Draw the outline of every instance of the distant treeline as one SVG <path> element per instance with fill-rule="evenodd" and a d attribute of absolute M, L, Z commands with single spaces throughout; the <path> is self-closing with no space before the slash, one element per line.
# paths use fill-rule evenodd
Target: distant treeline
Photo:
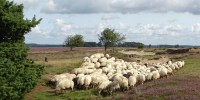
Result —
<path fill-rule="evenodd" d="M 143 45 L 144 47 L 144 44 L 137 42 L 123 42 L 125 43 L 120 43 L 115 46 L 120 47 L 137 47 Z M 28 46 L 33 47 L 62 47 L 65 45 L 55 44 L 27 44 Z M 102 47 L 103 46 L 100 42 L 96 43 L 98 42 L 85 42 L 83 46 L 84 47 Z"/>
<path fill-rule="evenodd" d="M 200 47 L 198 46 L 184 45 L 154 45 L 148 44 L 150 45 L 144 45 L 143 43 L 137 42 L 124 42 L 123 43 L 119 43 L 119 44 L 115 46 L 117 47 L 138 47 L 143 46 L 147 48 L 187 48 L 196 47 Z M 28 46 L 33 47 L 62 47 L 65 45 L 57 44 L 27 44 Z M 99 41 L 98 43 L 96 42 L 85 42 L 83 47 L 101 47 L 103 46 Z"/>

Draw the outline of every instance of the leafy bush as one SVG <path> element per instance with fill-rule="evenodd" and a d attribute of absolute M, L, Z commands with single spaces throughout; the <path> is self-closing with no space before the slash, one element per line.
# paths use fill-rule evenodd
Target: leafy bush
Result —
<path fill-rule="evenodd" d="M 142 44 L 138 45 L 139 50 L 140 49 L 143 49 L 144 48 L 144 44 Z"/>
<path fill-rule="evenodd" d="M 18 43 L 0 43 L 0 100 L 15 100 L 22 99 L 25 94 L 26 93 L 30 91 L 36 84 L 37 82 L 37 80 L 41 75 L 43 71 L 44 67 L 45 66 L 33 64 L 35 63 L 27 58 L 27 52 L 28 48 L 24 45 L 26 44 Z"/>

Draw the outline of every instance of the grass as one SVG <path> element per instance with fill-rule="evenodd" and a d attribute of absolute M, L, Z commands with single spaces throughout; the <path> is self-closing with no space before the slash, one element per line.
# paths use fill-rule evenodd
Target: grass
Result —
<path fill-rule="evenodd" d="M 150 100 L 167 100 L 170 95 L 175 94 L 171 91 L 167 90 L 163 92 L 157 92 L 161 94 L 151 95 L 146 94 L 143 92 L 149 89 L 156 89 L 153 91 L 158 91 L 158 88 L 167 87 L 173 88 L 175 87 L 179 87 L 178 89 L 180 88 L 182 83 L 185 82 L 185 78 L 196 77 L 200 77 L 200 55 L 191 55 L 180 59 L 184 59 L 186 63 L 184 67 L 177 72 L 176 71 L 174 76 L 170 77 L 170 79 L 160 79 L 153 83 L 152 82 L 146 83 L 142 86 L 138 86 L 144 89 L 140 89 L 141 93 L 139 94 L 132 93 L 133 91 L 118 92 L 113 95 L 115 96 L 109 97 L 101 97 L 103 96 L 97 94 L 95 89 L 85 90 L 81 90 L 67 91 L 67 92 L 63 94 L 57 95 L 54 94 L 54 89 L 51 88 L 45 84 L 48 80 L 48 79 L 44 76 L 50 74 L 57 74 L 67 72 L 76 67 L 79 67 L 82 62 L 82 57 L 78 57 L 66 58 L 64 59 L 62 54 L 65 54 L 67 53 L 61 53 L 59 54 L 45 54 L 41 56 L 45 56 L 48 55 L 51 59 L 46 64 L 44 61 L 40 60 L 36 60 L 36 63 L 46 65 L 45 70 L 45 75 L 40 79 L 37 86 L 29 93 L 26 95 L 25 99 L 34 100 L 75 100 L 106 99 L 114 99 L 119 100 L 123 99 Z M 183 96 L 187 94 L 188 95 L 187 89 L 183 90 L 176 90 L 177 96 L 183 95 Z M 124 58 L 125 57 L 121 54 L 116 52 L 110 55 L 120 58 Z M 36 54 L 32 54 L 31 57 L 36 59 L 37 57 L 42 55 Z M 192 93 L 200 96 L 200 92 L 199 94 L 195 92 L 196 93 Z M 68 52 L 69 55 L 67 56 L 71 56 Z M 152 57 L 148 57 L 146 58 L 150 58 Z M 58 56 L 57 58 L 55 57 Z"/>
<path fill-rule="evenodd" d="M 45 69 L 45 74 L 51 74 L 49 73 L 54 74 L 58 74 L 66 72 L 68 72 L 73 69 L 73 68 L 78 67 L 80 66 L 82 62 L 82 58 L 74 58 L 70 59 L 62 59 L 58 60 L 60 59 L 55 60 L 51 60 L 47 62 L 41 61 L 36 61 L 36 63 L 45 65 L 46 66 Z"/>
<path fill-rule="evenodd" d="M 33 94 L 33 96 L 34 100 L 86 100 L 94 98 L 101 98 L 100 96 L 98 97 L 99 96 L 94 94 L 96 94 L 94 89 L 86 90 L 78 90 L 70 91 L 66 91 L 66 93 L 55 95 L 56 94 L 52 93 L 52 89 L 48 88 L 47 87 L 45 91 L 48 91 L 46 92 L 37 93 Z"/>
<path fill-rule="evenodd" d="M 179 70 L 176 74 L 178 75 L 182 75 L 187 76 L 185 75 L 190 76 L 196 76 L 200 77 L 200 73 L 199 75 L 200 71 L 200 58 L 199 60 L 200 56 L 199 58 L 187 58 L 185 61 L 185 67 L 182 68 L 180 72 Z"/>

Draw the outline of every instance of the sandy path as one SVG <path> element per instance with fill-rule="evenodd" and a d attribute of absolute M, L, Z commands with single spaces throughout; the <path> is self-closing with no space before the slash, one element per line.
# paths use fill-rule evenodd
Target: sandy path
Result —
<path fill-rule="evenodd" d="M 145 55 L 155 55 L 155 53 L 151 52 L 138 51 L 120 51 L 121 53 L 126 54 L 133 54 L 142 56 Z"/>

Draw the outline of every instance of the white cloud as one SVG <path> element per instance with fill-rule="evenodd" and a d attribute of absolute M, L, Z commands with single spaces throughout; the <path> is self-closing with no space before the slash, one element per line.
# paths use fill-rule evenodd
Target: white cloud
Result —
<path fill-rule="evenodd" d="M 101 19 L 107 21 L 109 21 L 120 18 L 118 16 L 110 15 L 104 15 L 104 17 L 103 15 Z"/>
<path fill-rule="evenodd" d="M 200 1 L 198 0 L 49 0 L 49 2 L 43 7 L 42 11 L 46 13 L 51 13 L 70 14 L 78 14 L 97 13 L 133 13 L 146 12 L 161 13 L 170 12 L 185 13 L 187 12 L 193 14 L 200 14 Z"/>
<path fill-rule="evenodd" d="M 65 32 L 69 31 L 72 27 L 72 24 L 69 24 L 64 21 L 65 20 L 60 19 L 56 19 L 55 21 L 55 25 L 57 25 L 60 29 L 60 31 Z"/>
<path fill-rule="evenodd" d="M 48 32 L 43 30 L 41 30 L 41 28 L 37 25 L 36 27 L 32 28 L 32 33 L 39 34 L 48 34 Z"/>
<path fill-rule="evenodd" d="M 196 33 L 200 33 L 200 23 L 198 23 L 192 26 L 192 32 Z"/>
<path fill-rule="evenodd" d="M 8 0 L 10 1 L 14 1 L 14 3 L 21 4 L 22 4 L 26 7 L 24 8 L 33 8 L 37 7 L 37 5 L 41 3 L 40 0 Z"/>

